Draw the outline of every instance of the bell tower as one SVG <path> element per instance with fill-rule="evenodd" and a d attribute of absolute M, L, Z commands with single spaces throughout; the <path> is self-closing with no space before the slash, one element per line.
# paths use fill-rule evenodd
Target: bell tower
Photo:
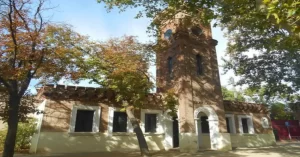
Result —
<path fill-rule="evenodd" d="M 231 149 L 231 144 L 220 144 L 219 140 L 221 137 L 230 140 L 230 136 L 227 132 L 226 127 L 225 115 L 219 75 L 217 58 L 215 46 L 217 45 L 217 41 L 213 39 L 210 25 L 206 25 L 199 23 L 195 24 L 191 24 L 187 26 L 182 24 L 186 15 L 182 14 L 177 14 L 175 20 L 166 22 L 160 29 L 161 31 L 161 37 L 162 43 L 166 43 L 167 47 L 159 51 L 156 56 L 157 60 L 157 82 L 158 92 L 164 92 L 169 89 L 174 89 L 178 95 L 178 115 L 180 140 L 180 150 L 190 150 L 192 151 L 204 148 L 207 142 L 204 138 L 205 134 L 210 137 L 210 144 L 208 149 L 212 149 L 217 150 L 226 148 L 227 149 Z M 204 123 L 208 125 L 204 128 Z"/>

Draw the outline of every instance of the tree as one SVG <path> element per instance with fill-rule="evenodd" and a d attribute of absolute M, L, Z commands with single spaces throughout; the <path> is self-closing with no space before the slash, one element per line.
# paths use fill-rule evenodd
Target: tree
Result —
<path fill-rule="evenodd" d="M 264 95 L 270 96 L 278 94 L 284 94 L 284 93 L 293 95 L 299 91 L 300 84 L 299 79 L 300 75 L 299 71 L 300 49 L 299 43 L 300 39 L 296 34 L 297 33 L 285 28 L 273 21 L 274 18 L 268 18 L 268 14 L 263 11 L 255 9 L 255 5 L 245 5 L 238 3 L 235 5 L 241 10 L 231 10 L 230 7 L 224 8 L 223 15 L 225 15 L 221 19 L 222 25 L 227 28 L 229 41 L 227 49 L 227 54 L 229 57 L 225 62 L 225 71 L 233 70 L 237 76 L 240 76 L 240 80 L 236 84 L 241 85 L 247 84 L 251 88 L 255 88 L 259 89 L 263 86 L 265 88 Z M 297 15 L 295 12 L 295 18 L 299 18 L 299 14 L 297 10 Z M 248 52 L 252 50 L 256 50 L 253 54 Z M 278 4 L 280 9 L 280 6 L 285 4 Z M 282 15 L 286 15 L 283 12 Z"/>
<path fill-rule="evenodd" d="M 31 80 L 36 79 L 43 81 L 51 82 L 56 81 L 62 77 L 71 78 L 77 76 L 76 62 L 83 54 L 78 49 L 78 47 L 84 46 L 86 38 L 73 31 L 70 27 L 63 25 L 56 25 L 48 23 L 48 21 L 43 18 L 42 13 L 46 8 L 43 7 L 45 0 L 34 1 L 28 0 L 1 0 L 0 5 L 1 9 L 0 16 L 0 86 L 4 88 L 8 96 L 7 117 L 8 129 L 4 146 L 3 157 L 13 157 L 18 123 L 20 119 L 19 114 L 21 101 L 26 91 Z"/>
<path fill-rule="evenodd" d="M 289 0 L 285 1 L 279 0 L 223 0 L 219 1 L 203 0 L 175 0 L 145 1 L 141 2 L 132 0 L 117 0 L 113 1 L 107 0 L 97 0 L 106 4 L 108 10 L 116 7 L 123 11 L 129 8 L 139 7 L 144 8 L 137 14 L 137 18 L 144 16 L 154 19 L 149 27 L 149 31 L 154 31 L 155 35 L 160 36 L 159 27 L 170 19 L 174 19 L 176 14 L 180 12 L 186 14 L 187 20 L 183 21 L 187 26 L 199 23 L 209 23 L 212 19 L 216 20 L 215 26 L 218 25 L 227 31 L 227 36 L 229 40 L 227 51 L 230 59 L 225 60 L 225 71 L 232 70 L 241 78 L 237 85 L 247 84 L 252 88 L 259 88 L 263 85 L 266 85 L 265 95 L 270 95 L 278 93 L 288 93 L 292 95 L 299 91 L 300 85 L 300 67 L 300 55 L 299 51 L 300 33 L 300 0 Z M 253 56 L 248 52 L 255 49 L 258 53 Z"/>
<path fill-rule="evenodd" d="M 152 76 L 148 73 L 149 66 L 152 60 L 153 56 L 151 48 L 148 45 L 140 43 L 133 37 L 129 36 L 125 36 L 121 38 L 113 38 L 105 42 L 99 43 L 95 43 L 90 50 L 88 57 L 84 64 L 82 64 L 81 69 L 85 75 L 85 79 L 90 79 L 105 89 L 112 90 L 115 98 L 113 101 L 123 106 L 135 132 L 139 143 L 141 154 L 143 156 L 150 156 L 147 143 L 139 124 L 139 120 L 134 116 L 133 111 L 150 105 L 158 107 L 164 107 L 163 104 L 167 107 L 174 110 L 177 102 L 171 93 L 164 96 L 158 93 L 149 93 L 154 88 L 154 84 L 152 80 Z"/>
<path fill-rule="evenodd" d="M 222 90 L 223 100 L 227 100 L 236 101 L 245 102 L 245 99 L 242 92 L 238 91 L 234 91 L 230 90 L 225 87 L 222 87 Z"/>
<path fill-rule="evenodd" d="M 271 115 L 271 119 L 286 120 L 290 120 L 294 119 L 293 116 L 292 112 L 290 110 L 289 106 L 282 103 L 275 103 L 273 104 L 272 104 L 270 109 Z"/>
<path fill-rule="evenodd" d="M 27 92 L 23 94 L 23 96 L 20 103 L 18 115 L 20 123 L 21 122 L 28 122 L 28 120 L 31 119 L 27 116 L 31 113 L 39 112 L 36 109 L 35 104 L 37 101 L 31 93 Z M 0 120 L 4 121 L 2 122 L 7 122 L 8 118 L 8 94 L 6 93 L 0 92 Z"/>
<path fill-rule="evenodd" d="M 300 102 L 296 102 L 294 103 L 290 103 L 288 104 L 290 109 L 292 112 L 296 120 L 300 120 Z"/>
<path fill-rule="evenodd" d="M 266 88 L 264 87 L 263 87 L 259 89 L 254 88 L 256 89 L 246 88 L 248 89 L 244 90 L 245 95 L 249 98 L 250 101 L 261 104 L 265 104 L 269 106 L 269 108 L 271 119 L 288 120 L 294 119 L 297 112 L 293 107 L 294 105 L 288 103 L 287 95 L 285 94 L 274 94 L 270 96 L 271 95 L 264 95 L 265 93 Z"/>

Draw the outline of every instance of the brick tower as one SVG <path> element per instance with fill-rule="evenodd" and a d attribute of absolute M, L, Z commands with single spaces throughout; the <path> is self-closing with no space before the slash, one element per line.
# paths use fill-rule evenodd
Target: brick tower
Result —
<path fill-rule="evenodd" d="M 200 149 L 227 150 L 231 148 L 230 135 L 226 131 L 226 125 L 224 108 L 219 75 L 217 57 L 215 47 L 217 45 L 217 41 L 212 38 L 211 27 L 203 24 L 192 24 L 188 26 L 184 26 L 181 22 L 184 18 L 184 14 L 178 14 L 174 20 L 168 22 L 161 27 L 161 39 L 167 42 L 169 46 L 160 52 L 157 52 L 157 84 L 159 92 L 163 92 L 171 88 L 175 89 L 178 95 L 178 110 L 179 132 L 179 146 L 181 151 L 196 151 Z"/>

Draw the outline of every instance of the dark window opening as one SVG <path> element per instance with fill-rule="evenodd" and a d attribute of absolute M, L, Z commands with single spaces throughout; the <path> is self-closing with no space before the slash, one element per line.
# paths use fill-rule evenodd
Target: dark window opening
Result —
<path fill-rule="evenodd" d="M 197 71 L 197 75 L 203 75 L 203 67 L 202 60 L 202 56 L 198 55 L 196 55 L 196 61 Z"/>
<path fill-rule="evenodd" d="M 226 118 L 227 132 L 230 133 L 231 133 L 230 126 L 230 122 L 228 117 L 226 117 Z"/>
<path fill-rule="evenodd" d="M 172 34 L 172 30 L 170 29 L 169 29 L 164 33 L 164 37 L 167 41 L 168 40 L 171 38 Z"/>
<path fill-rule="evenodd" d="M 145 114 L 145 132 L 156 132 L 157 124 L 157 115 L 155 114 Z"/>
<path fill-rule="evenodd" d="M 168 66 L 167 64 L 168 68 L 168 79 L 171 80 L 173 79 L 173 58 L 171 57 L 169 57 L 167 63 L 168 61 Z"/>
<path fill-rule="evenodd" d="M 92 132 L 93 124 L 94 112 L 96 111 L 86 110 L 77 110 L 76 120 L 75 127 L 75 132 Z"/>
<path fill-rule="evenodd" d="M 179 117 L 174 117 L 172 118 L 173 120 L 173 148 L 175 148 L 179 147 L 179 126 L 177 118 Z"/>
<path fill-rule="evenodd" d="M 210 133 L 209 126 L 208 117 L 206 116 L 201 116 L 201 127 L 202 133 Z"/>
<path fill-rule="evenodd" d="M 243 133 L 249 133 L 248 123 L 248 119 L 246 118 L 242 118 L 242 121 Z"/>
<path fill-rule="evenodd" d="M 113 132 L 127 132 L 127 116 L 125 112 L 114 112 L 113 125 Z"/>
<path fill-rule="evenodd" d="M 192 28 L 191 29 L 192 33 L 197 36 L 201 35 L 203 32 L 204 31 L 200 28 L 198 27 L 194 27 Z"/>

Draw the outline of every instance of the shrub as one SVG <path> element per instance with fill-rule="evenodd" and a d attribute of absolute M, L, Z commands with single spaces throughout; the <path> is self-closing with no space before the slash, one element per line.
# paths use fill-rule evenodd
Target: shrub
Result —
<path fill-rule="evenodd" d="M 18 127 L 17 135 L 16 140 L 15 150 L 17 151 L 26 150 L 30 148 L 31 137 L 32 137 L 36 130 L 36 125 L 35 121 L 31 120 L 29 120 L 29 121 L 25 123 L 26 122 L 19 122 Z M 7 129 L 7 128 L 5 129 L 0 131 L 0 152 L 3 151 L 5 138 L 6 137 Z"/>

